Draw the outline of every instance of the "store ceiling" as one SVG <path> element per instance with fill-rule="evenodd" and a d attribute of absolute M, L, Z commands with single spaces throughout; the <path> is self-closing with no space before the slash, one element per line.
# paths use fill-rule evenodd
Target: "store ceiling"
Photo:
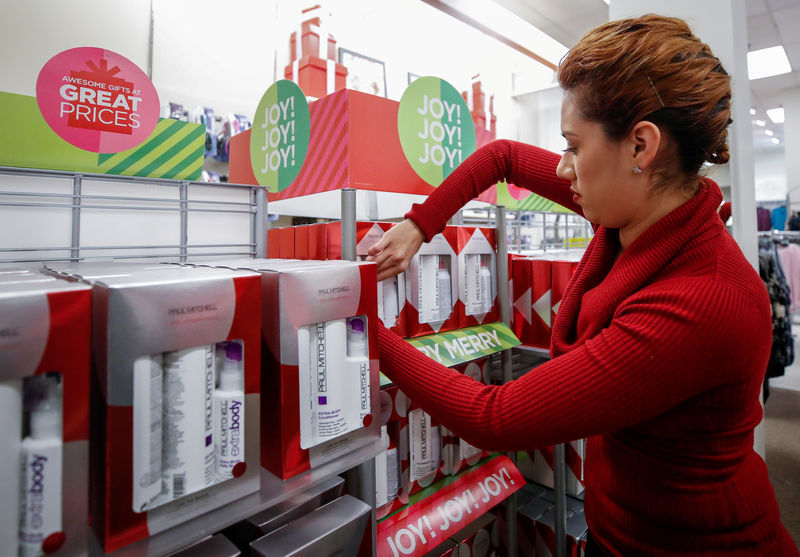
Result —
<path fill-rule="evenodd" d="M 747 11 L 749 51 L 780 45 L 784 46 L 793 71 L 787 74 L 751 81 L 751 104 L 755 111 L 753 129 L 754 146 L 756 150 L 766 150 L 783 149 L 783 124 L 774 124 L 766 115 L 766 109 L 782 106 L 782 93 L 785 89 L 800 87 L 800 33 L 796 32 L 800 25 L 800 0 L 746 0 Z M 608 20 L 608 5 L 602 0 L 494 0 L 499 4 L 515 13 L 568 47 L 574 45 L 586 31 Z M 771 142 L 771 138 L 764 133 L 769 128 L 780 141 L 777 145 Z M 756 119 L 766 123 L 764 127 L 756 125 Z"/>

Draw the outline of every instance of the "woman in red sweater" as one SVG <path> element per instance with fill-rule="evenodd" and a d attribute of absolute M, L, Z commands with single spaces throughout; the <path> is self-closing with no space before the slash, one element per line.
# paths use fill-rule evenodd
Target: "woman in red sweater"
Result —
<path fill-rule="evenodd" d="M 759 395 L 771 342 L 770 306 L 765 288 L 716 214 L 723 196 L 715 182 L 697 175 L 704 161 L 720 164 L 728 162 L 727 127 L 730 122 L 730 79 L 718 60 L 681 20 L 652 15 L 607 23 L 588 33 L 564 58 L 557 73 L 565 94 L 560 125 L 568 146 L 561 157 L 514 141 L 498 141 L 481 148 L 456 169 L 422 205 L 417 205 L 370 252 L 381 280 L 404 270 L 423 241 L 430 240 L 462 205 L 496 182 L 505 180 L 544 196 L 586 217 L 597 230 L 568 286 L 552 331 L 551 360 L 505 386 L 487 386 L 437 364 L 380 326 L 381 369 L 438 422 L 476 446 L 496 450 L 521 450 L 587 437 L 585 508 L 595 554 L 625 556 L 652 555 L 800 555 L 782 524 L 765 463 L 753 450 L 753 430 L 762 417 Z"/>

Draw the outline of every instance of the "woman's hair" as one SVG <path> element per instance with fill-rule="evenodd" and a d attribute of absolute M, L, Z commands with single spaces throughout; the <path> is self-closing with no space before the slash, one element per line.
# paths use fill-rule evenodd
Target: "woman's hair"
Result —
<path fill-rule="evenodd" d="M 686 22 L 680 19 L 650 14 L 638 18 L 613 21 L 589 31 L 565 56 L 559 65 L 558 76 L 562 88 L 573 96 L 583 117 L 601 124 L 608 138 L 620 140 L 641 120 L 651 121 L 675 140 L 682 174 L 696 175 L 705 160 L 719 165 L 728 162 L 727 127 L 730 123 L 730 78 L 709 47 L 694 36 Z M 675 175 L 674 161 L 656 160 L 656 172 L 664 179 Z"/>

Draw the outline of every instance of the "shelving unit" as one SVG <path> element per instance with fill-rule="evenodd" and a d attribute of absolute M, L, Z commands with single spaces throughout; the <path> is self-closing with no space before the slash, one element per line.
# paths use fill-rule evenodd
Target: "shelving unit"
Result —
<path fill-rule="evenodd" d="M 267 203 L 264 187 L 250 185 L 210 183 L 0 167 L 0 177 L 7 177 L 0 185 L 0 206 L 69 213 L 69 235 L 57 241 L 36 245 L 24 244 L 31 231 L 21 228 L 13 238 L 13 244 L 0 245 L 0 263 L 27 263 L 43 261 L 126 260 L 147 259 L 185 262 L 187 258 L 240 257 L 266 257 Z M 268 508 L 333 475 L 345 474 L 348 492 L 375 508 L 375 477 L 374 458 L 381 450 L 380 442 L 376 442 L 338 460 L 284 482 L 262 470 L 262 491 L 243 498 L 225 507 L 114 552 L 116 556 L 130 557 L 162 555 L 181 549 L 246 517 Z M 152 214 L 169 215 L 177 236 L 164 242 L 121 245 L 87 244 L 82 237 L 86 215 L 92 211 L 130 216 L 140 219 Z M 248 237 L 229 243 L 190 243 L 190 218 L 217 217 L 221 215 L 245 217 L 249 220 Z M 341 189 L 342 259 L 355 260 L 356 190 Z M 566 515 L 564 447 L 556 447 L 556 536 L 559 542 L 557 556 L 566 555 L 565 532 Z M 498 238 L 498 285 L 508 284 L 505 208 L 497 206 L 495 222 Z M 516 555 L 516 496 L 512 495 L 505 504 L 510 545 L 509 556 Z M 31 191 L 19 186 L 9 187 L 8 181 L 22 183 L 31 180 L 59 184 L 53 191 Z M 165 196 L 135 195 L 119 192 L 136 185 L 164 187 Z M 512 380 L 512 351 L 508 349 L 501 353 L 502 381 Z M 197 194 L 211 188 L 226 188 L 237 200 L 217 199 Z M 508 290 L 498 287 L 502 323 L 509 323 Z M 94 536 L 89 535 L 91 555 L 104 555 Z M 87 184 L 103 189 L 103 193 L 87 193 Z M 542 349 L 521 348 L 546 357 L 547 352 Z M 373 541 L 377 535 L 373 511 Z"/>

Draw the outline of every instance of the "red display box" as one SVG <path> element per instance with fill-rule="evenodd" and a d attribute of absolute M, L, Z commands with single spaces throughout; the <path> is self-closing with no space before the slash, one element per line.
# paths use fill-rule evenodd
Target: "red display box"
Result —
<path fill-rule="evenodd" d="M 284 191 L 268 194 L 268 200 L 273 201 L 346 188 L 429 195 L 435 189 L 416 174 L 408 162 L 400 144 L 397 125 L 399 102 L 368 94 L 344 89 L 310 103 L 310 139 L 307 157 L 296 179 Z M 257 184 L 250 164 L 250 129 L 231 138 L 230 155 L 230 183 Z"/>

